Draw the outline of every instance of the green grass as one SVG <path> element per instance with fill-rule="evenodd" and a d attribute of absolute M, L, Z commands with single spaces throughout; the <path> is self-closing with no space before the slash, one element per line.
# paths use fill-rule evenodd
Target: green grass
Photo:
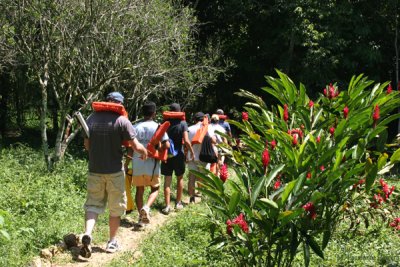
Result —
<path fill-rule="evenodd" d="M 87 160 L 81 154 L 67 155 L 63 163 L 58 165 L 54 172 L 48 173 L 46 169 L 41 151 L 22 144 L 15 144 L 0 149 L 0 212 L 6 220 L 0 226 L 10 234 L 11 240 L 7 240 L 0 235 L 0 266 L 24 266 L 43 249 L 59 242 L 65 234 L 70 232 L 79 233 L 83 232 L 84 216 L 83 206 L 86 194 Z M 109 266 L 235 266 L 234 259 L 219 249 L 209 246 L 210 239 L 209 222 L 205 215 L 208 211 L 205 203 L 201 203 L 186 208 L 167 224 L 148 236 L 138 249 L 143 255 L 139 260 L 133 260 L 134 251 L 124 253 L 118 256 Z M 332 240 L 324 252 L 325 260 L 312 256 L 311 266 L 399 266 L 400 236 L 387 226 L 387 222 L 378 222 L 366 229 L 361 227 L 356 232 L 348 231 L 349 227 L 347 221 L 342 221 Z M 94 233 L 95 243 L 106 242 L 108 235 L 108 218 L 106 213 L 100 217 Z M 162 187 L 152 211 L 161 209 L 165 205 Z M 293 266 L 303 266 L 302 254 L 300 252 Z M 394 196 L 399 204 L 399 195 L 396 191 L 399 186 L 398 179 Z M 175 195 L 176 179 L 173 179 L 173 195 Z M 393 185 L 397 180 L 390 180 L 388 184 Z M 398 209 L 393 216 L 400 216 Z"/>
<path fill-rule="evenodd" d="M 6 231 L 10 234 L 11 240 L 1 239 L 0 244 L 0 266 L 19 266 L 23 265 L 39 253 L 40 249 L 44 248 L 61 240 L 63 235 L 71 231 L 77 231 L 83 224 L 83 211 L 82 207 L 85 193 L 86 165 L 85 160 L 74 160 L 70 157 L 66 158 L 64 164 L 60 165 L 53 173 L 48 173 L 44 164 L 41 153 L 22 145 L 15 145 L 14 147 L 2 149 L 0 153 L 0 162 L 2 162 L 0 169 L 0 208 L 6 211 Z"/>
<path fill-rule="evenodd" d="M 141 244 L 137 251 L 132 251 L 124 253 L 119 257 L 113 260 L 108 266 L 203 266 L 234 266 L 232 257 L 231 257 L 215 247 L 209 247 L 209 243 L 211 239 L 208 220 L 206 216 L 207 208 L 204 203 L 191 205 L 182 210 L 174 219 L 147 237 Z M 134 256 L 139 250 L 143 256 L 135 261 Z"/>

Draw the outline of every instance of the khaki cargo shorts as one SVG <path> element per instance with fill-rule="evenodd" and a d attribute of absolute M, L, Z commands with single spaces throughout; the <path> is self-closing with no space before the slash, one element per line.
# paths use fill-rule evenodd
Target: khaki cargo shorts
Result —
<path fill-rule="evenodd" d="M 99 214 L 104 213 L 107 202 L 110 212 L 110 216 L 115 217 L 122 216 L 125 212 L 127 200 L 126 196 L 125 187 L 125 176 L 123 171 L 120 172 L 109 174 L 89 173 L 87 184 L 87 198 L 84 206 L 85 210 Z"/>
<path fill-rule="evenodd" d="M 160 179 L 158 175 L 154 175 L 153 177 L 149 175 L 139 175 L 137 176 L 133 175 L 132 180 L 132 184 L 137 187 L 145 186 L 158 187 L 159 187 L 160 183 Z"/>

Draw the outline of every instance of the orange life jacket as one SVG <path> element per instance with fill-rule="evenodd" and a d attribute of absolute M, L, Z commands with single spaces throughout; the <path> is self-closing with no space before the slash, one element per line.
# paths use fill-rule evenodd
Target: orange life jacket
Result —
<path fill-rule="evenodd" d="M 170 125 L 170 121 L 166 121 L 158 127 L 156 131 L 147 145 L 148 156 L 162 161 L 166 161 L 168 157 L 168 149 L 163 149 L 160 151 L 156 149 L 156 147 L 162 139 L 162 138 L 168 129 Z"/>
<path fill-rule="evenodd" d="M 113 112 L 120 114 L 120 115 L 125 117 L 128 118 L 128 114 L 123 105 L 121 104 L 110 102 L 93 102 L 92 105 L 93 110 L 96 112 L 110 111 Z M 122 141 L 122 145 L 126 147 L 130 147 L 131 146 L 128 141 Z"/>
<path fill-rule="evenodd" d="M 178 112 L 168 111 L 164 111 L 163 114 L 163 118 L 164 120 L 173 119 L 179 119 L 184 121 L 186 120 L 185 113 L 186 112 Z"/>
<path fill-rule="evenodd" d="M 206 116 L 204 116 L 203 122 L 202 122 L 200 127 L 196 132 L 191 142 L 193 144 L 201 144 L 203 140 L 205 135 L 207 134 L 208 130 L 208 117 Z"/>
<path fill-rule="evenodd" d="M 228 116 L 226 115 L 218 115 L 220 120 L 224 120 L 228 119 Z"/>

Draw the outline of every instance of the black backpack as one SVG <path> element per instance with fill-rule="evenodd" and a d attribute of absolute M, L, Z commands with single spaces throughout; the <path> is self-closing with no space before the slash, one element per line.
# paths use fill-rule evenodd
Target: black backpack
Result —
<path fill-rule="evenodd" d="M 203 142 L 202 140 L 201 148 L 199 156 L 200 161 L 207 163 L 214 163 L 218 162 L 218 158 L 213 148 L 212 144 L 212 140 L 208 133 L 204 136 Z"/>

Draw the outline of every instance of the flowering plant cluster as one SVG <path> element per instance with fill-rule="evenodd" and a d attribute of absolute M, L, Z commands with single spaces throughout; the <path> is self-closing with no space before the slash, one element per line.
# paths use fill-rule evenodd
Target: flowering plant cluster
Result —
<path fill-rule="evenodd" d="M 244 233 L 248 233 L 249 232 L 249 228 L 247 223 L 244 217 L 244 213 L 240 213 L 237 217 L 232 220 L 232 221 L 228 219 L 226 223 L 227 227 L 227 232 L 228 234 L 232 234 L 232 230 L 234 226 L 235 225 L 239 226 L 239 227 Z"/>
<path fill-rule="evenodd" d="M 284 74 L 277 71 L 279 78 L 267 77 L 268 86 L 262 89 L 277 99 L 278 105 L 268 107 L 261 97 L 243 90 L 237 94 L 250 100 L 245 107 L 246 116 L 240 121 L 228 121 L 240 130 L 240 148 L 235 150 L 225 147 L 233 162 L 232 168 L 237 175 L 225 182 L 211 173 L 193 172 L 202 179 L 204 186 L 199 189 L 211 199 L 210 206 L 213 213 L 214 229 L 218 229 L 214 242 L 226 247 L 243 265 L 260 266 L 290 266 L 297 253 L 303 252 L 305 266 L 309 265 L 311 251 L 323 258 L 323 251 L 328 244 L 337 225 L 350 203 L 360 195 L 360 191 L 370 195 L 377 192 L 377 203 L 387 200 L 395 189 L 384 182 L 376 179 L 400 161 L 400 148 L 389 157 L 386 144 L 388 140 L 387 124 L 400 117 L 400 114 L 391 114 L 400 104 L 397 90 L 388 93 L 387 83 L 376 84 L 361 75 L 351 79 L 346 91 L 331 83 L 322 91 L 317 99 L 310 99 L 303 84 L 297 86 Z M 242 214 L 249 230 L 235 231 L 227 230 L 235 223 L 231 219 L 238 214 Z"/>

